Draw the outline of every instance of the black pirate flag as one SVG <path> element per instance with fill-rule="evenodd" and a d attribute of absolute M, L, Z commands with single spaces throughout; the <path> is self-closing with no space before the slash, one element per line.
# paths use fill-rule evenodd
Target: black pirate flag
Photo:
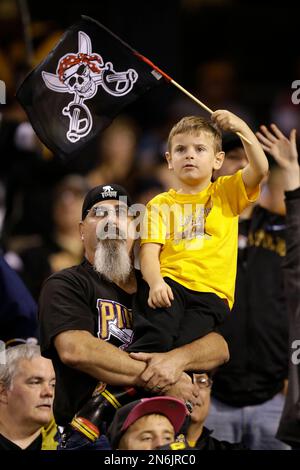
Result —
<path fill-rule="evenodd" d="M 17 98 L 25 109 L 33 127 L 42 142 L 55 153 L 65 157 L 73 155 L 83 148 L 86 144 L 102 130 L 109 125 L 113 118 L 127 105 L 135 100 L 142 94 L 161 82 L 162 75 L 153 64 L 143 62 L 139 57 L 140 55 L 102 25 L 93 19 L 83 16 L 81 20 L 67 30 L 60 41 L 41 64 L 36 67 L 26 78 L 17 92 Z"/>

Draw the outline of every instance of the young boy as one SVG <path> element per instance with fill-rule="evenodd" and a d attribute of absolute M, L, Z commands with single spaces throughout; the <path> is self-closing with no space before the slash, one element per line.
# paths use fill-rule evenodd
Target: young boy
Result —
<path fill-rule="evenodd" d="M 256 137 L 244 121 L 228 111 L 220 110 L 212 113 L 212 123 L 199 117 L 185 117 L 172 128 L 168 141 L 168 150 L 166 154 L 169 170 L 174 172 L 178 181 L 178 190 L 171 189 L 157 196 L 148 203 L 143 231 L 140 257 L 143 279 L 140 283 L 134 306 L 134 341 L 128 350 L 132 352 L 163 352 L 188 343 L 214 330 L 229 312 L 233 305 L 237 255 L 238 217 L 247 205 L 256 200 L 259 193 L 259 184 L 268 171 L 268 161 Z M 224 153 L 221 147 L 221 133 L 215 125 L 226 131 L 241 132 L 252 144 L 243 142 L 249 163 L 245 168 L 230 176 L 221 177 L 212 183 L 212 172 L 221 168 L 224 158 Z"/>

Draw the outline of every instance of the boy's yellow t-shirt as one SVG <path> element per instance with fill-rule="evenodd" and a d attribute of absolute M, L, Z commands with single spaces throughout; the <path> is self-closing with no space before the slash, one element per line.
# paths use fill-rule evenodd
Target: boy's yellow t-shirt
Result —
<path fill-rule="evenodd" d="M 161 274 L 171 278 L 180 284 L 194 291 L 215 293 L 220 297 L 228 300 L 229 308 L 233 306 L 237 260 L 238 226 L 238 216 L 250 203 L 255 201 L 259 194 L 259 186 L 251 190 L 246 190 L 240 169 L 235 175 L 221 177 L 197 194 L 181 194 L 172 189 L 157 196 L 148 203 L 143 226 L 141 243 L 157 243 L 162 245 L 160 256 Z"/>

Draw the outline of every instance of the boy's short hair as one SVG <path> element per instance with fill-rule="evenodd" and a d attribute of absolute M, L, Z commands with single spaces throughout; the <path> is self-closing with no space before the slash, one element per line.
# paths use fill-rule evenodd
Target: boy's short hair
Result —
<path fill-rule="evenodd" d="M 174 125 L 169 134 L 167 145 L 168 151 L 171 152 L 171 146 L 172 140 L 175 135 L 188 133 L 195 134 L 201 132 L 205 132 L 210 133 L 214 139 L 215 153 L 222 151 L 222 135 L 220 130 L 215 126 L 213 122 L 199 116 L 187 116 L 182 118 L 179 122 Z"/>

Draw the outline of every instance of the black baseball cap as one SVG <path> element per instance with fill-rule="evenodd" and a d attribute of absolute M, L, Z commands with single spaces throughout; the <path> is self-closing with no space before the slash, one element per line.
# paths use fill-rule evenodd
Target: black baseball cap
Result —
<path fill-rule="evenodd" d="M 126 190 L 122 186 L 115 184 L 108 184 L 106 185 L 102 185 L 92 188 L 86 195 L 83 203 L 82 210 L 82 220 L 84 220 L 87 215 L 88 211 L 93 207 L 95 203 L 110 200 L 118 200 L 121 198 L 122 202 L 126 203 L 129 208 L 133 204 L 130 197 Z"/>
<path fill-rule="evenodd" d="M 176 398 L 168 396 L 160 396 L 158 397 L 144 398 L 132 402 L 125 405 L 116 411 L 114 418 L 107 432 L 107 436 L 111 444 L 113 449 L 116 449 L 122 436 L 130 426 L 140 418 L 149 414 L 160 414 L 166 416 L 172 424 L 174 428 L 175 434 L 177 434 L 181 428 L 186 418 L 189 414 L 185 404 L 180 400 Z"/>

